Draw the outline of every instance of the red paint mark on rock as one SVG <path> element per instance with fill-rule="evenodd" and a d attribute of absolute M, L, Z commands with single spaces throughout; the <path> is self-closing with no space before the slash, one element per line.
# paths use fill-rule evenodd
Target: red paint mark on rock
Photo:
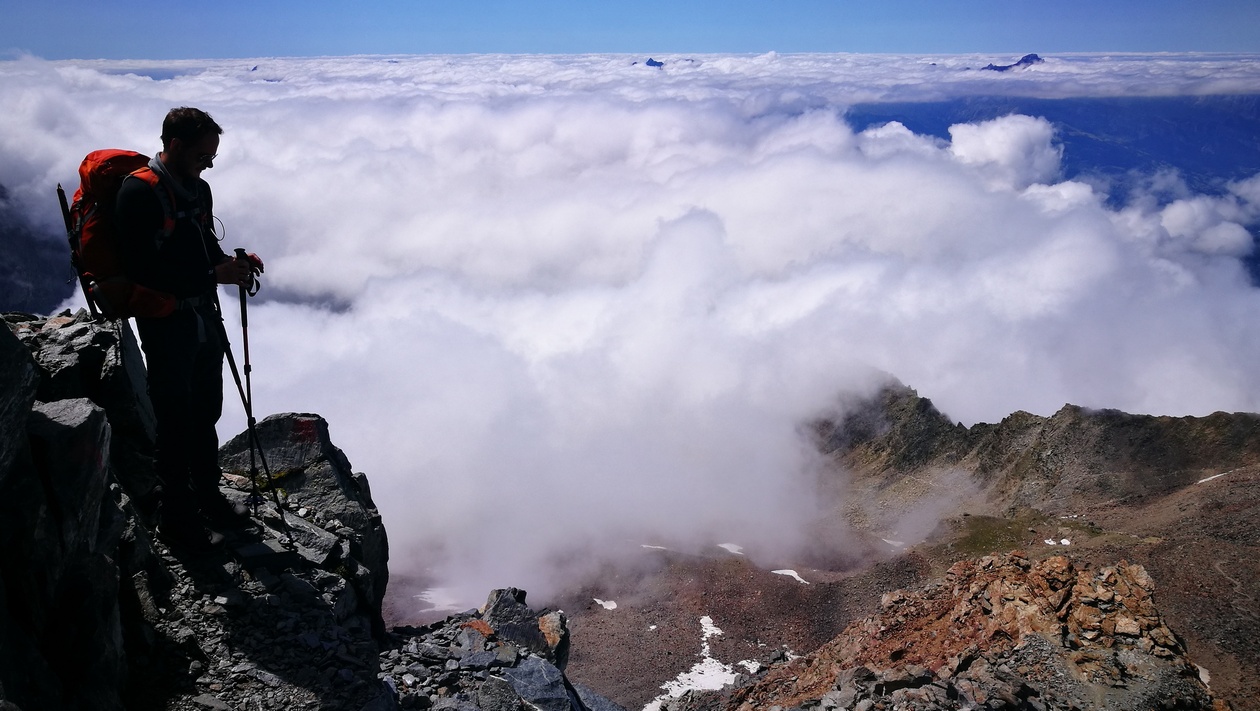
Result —
<path fill-rule="evenodd" d="M 318 441 L 318 431 L 316 419 L 300 419 L 295 422 L 292 432 L 292 440 L 296 442 L 309 443 L 313 443 Z"/>

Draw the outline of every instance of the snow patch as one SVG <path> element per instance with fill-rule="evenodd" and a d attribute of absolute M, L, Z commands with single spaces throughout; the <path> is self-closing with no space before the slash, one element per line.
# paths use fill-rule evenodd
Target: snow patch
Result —
<path fill-rule="evenodd" d="M 739 555 L 743 555 L 743 547 L 736 544 L 730 543 L 723 543 L 718 545 L 718 547 L 722 548 L 733 554 Z"/>
<path fill-rule="evenodd" d="M 660 546 L 646 544 L 641 544 L 641 547 L 645 549 L 666 551 L 670 549 Z"/>
<path fill-rule="evenodd" d="M 665 693 L 655 698 L 644 707 L 642 711 L 660 711 L 666 700 L 680 697 L 689 690 L 717 690 L 735 682 L 737 675 L 733 666 L 725 664 L 712 657 L 709 641 L 711 637 L 723 634 L 722 630 L 715 625 L 711 617 L 703 615 L 700 619 L 702 632 L 701 647 L 701 660 L 689 670 L 679 674 L 677 678 L 667 682 L 660 687 Z"/>
<path fill-rule="evenodd" d="M 596 598 L 593 598 L 594 602 L 602 607 L 607 610 L 615 610 L 617 607 L 617 603 L 614 601 L 607 601 Z"/>
<path fill-rule="evenodd" d="M 1199 480 L 1195 483 L 1204 483 L 1224 476 L 1227 474 L 1232 473 L 1233 469 L 1231 471 L 1211 476 Z"/>
<path fill-rule="evenodd" d="M 886 539 L 881 539 L 882 541 L 896 548 L 901 548 L 905 546 L 904 542 Z"/>
<path fill-rule="evenodd" d="M 429 607 L 424 608 L 425 611 L 461 611 L 467 608 L 461 604 L 461 600 L 453 588 L 439 587 L 429 588 L 414 596 L 415 599 L 428 603 Z"/>
<path fill-rule="evenodd" d="M 1044 543 L 1048 545 L 1053 546 L 1057 545 L 1057 541 L 1053 539 L 1044 539 Z"/>
<path fill-rule="evenodd" d="M 803 584 L 809 585 L 810 583 L 802 578 L 795 570 L 787 569 L 771 571 L 772 573 L 792 577 Z"/>

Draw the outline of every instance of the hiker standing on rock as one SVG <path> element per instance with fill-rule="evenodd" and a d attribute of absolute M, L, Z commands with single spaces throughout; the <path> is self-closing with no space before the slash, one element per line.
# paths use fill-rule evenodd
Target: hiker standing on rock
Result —
<path fill-rule="evenodd" d="M 202 553 L 222 540 L 221 530 L 245 523 L 246 507 L 232 504 L 219 489 L 218 442 L 216 424 L 222 412 L 224 344 L 220 334 L 216 289 L 218 284 L 247 286 L 264 266 L 255 254 L 244 258 L 230 256 L 221 249 L 213 225 L 211 189 L 200 174 L 214 165 L 223 129 L 205 112 L 195 108 L 173 108 L 164 119 L 161 138 L 163 149 L 145 168 L 127 176 L 118 192 L 115 208 L 122 260 L 128 277 L 139 285 L 174 296 L 176 307 L 167 316 L 135 318 L 147 364 L 149 396 L 156 416 L 156 473 L 163 487 L 158 532 L 165 542 Z"/>

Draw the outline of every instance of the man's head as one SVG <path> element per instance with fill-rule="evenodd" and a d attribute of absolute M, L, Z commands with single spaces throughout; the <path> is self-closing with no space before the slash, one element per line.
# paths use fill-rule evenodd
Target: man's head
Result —
<path fill-rule="evenodd" d="M 199 109 L 188 107 L 170 109 L 163 122 L 162 140 L 163 146 L 162 161 L 175 176 L 184 179 L 199 177 L 202 171 L 213 166 L 213 161 L 218 151 L 219 137 L 223 131 L 210 115 Z"/>

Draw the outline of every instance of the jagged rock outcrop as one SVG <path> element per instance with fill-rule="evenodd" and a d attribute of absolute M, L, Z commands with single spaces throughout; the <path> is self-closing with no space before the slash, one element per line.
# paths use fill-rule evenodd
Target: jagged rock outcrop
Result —
<path fill-rule="evenodd" d="M 620 707 L 587 688 L 569 683 L 563 672 L 567 660 L 569 639 L 565 616 L 560 611 L 534 611 L 525 604 L 526 592 L 512 588 L 492 591 L 483 608 L 456 615 L 423 628 L 395 628 L 392 649 L 382 655 L 381 672 L 388 685 L 397 693 L 402 708 L 483 709 L 487 711 L 504 711 L 529 708 L 545 711 L 617 711 Z"/>
<path fill-rule="evenodd" d="M 14 334 L 25 344 L 38 365 L 41 375 L 35 399 L 41 402 L 52 402 L 69 398 L 87 398 L 104 410 L 110 425 L 110 457 L 113 473 L 144 513 L 148 514 L 154 505 L 153 489 L 157 484 L 152 465 L 151 446 L 155 430 L 154 416 L 145 391 L 145 373 L 138 342 L 129 327 L 95 324 L 81 312 L 78 316 L 63 314 L 46 319 L 29 315 L 9 314 L 6 318 Z"/>
<path fill-rule="evenodd" d="M 281 526 L 272 529 L 282 543 L 292 543 L 307 561 L 326 570 L 340 570 L 352 584 L 356 602 L 373 622 L 373 634 L 382 639 L 385 631 L 380 610 L 388 581 L 388 541 L 381 518 L 372 499 L 366 475 L 354 472 L 345 454 L 331 443 L 327 421 L 315 414 L 285 414 L 271 416 L 256 424 L 256 433 L 272 478 L 260 488 L 264 496 L 274 489 L 282 491 L 289 514 Z M 219 463 L 240 493 L 251 491 L 251 472 L 263 470 L 262 462 L 252 460 L 248 431 L 232 439 L 221 448 Z"/>
<path fill-rule="evenodd" d="M 388 580 L 388 540 L 365 475 L 354 472 L 345 454 L 332 443 L 327 422 L 315 414 L 277 414 L 257 423 L 257 440 L 268 467 L 252 461 L 247 432 L 232 439 L 220 451 L 225 496 L 253 506 L 249 524 L 229 532 L 222 550 L 193 556 L 174 553 L 152 535 L 156 497 L 151 455 L 153 424 L 138 347 L 125 323 L 98 324 L 82 312 L 49 318 L 7 313 L 0 333 L 0 707 L 3 711 L 198 709 L 309 709 L 383 711 L 399 708 L 610 710 L 616 705 L 564 678 L 570 633 L 560 611 L 533 612 L 519 589 L 494 590 L 483 610 L 464 613 L 422 629 L 385 630 L 380 610 Z"/>
<path fill-rule="evenodd" d="M 358 703 L 385 695 L 375 672 L 378 640 L 385 638 L 380 612 L 386 581 L 387 542 L 362 475 L 352 475 L 344 455 L 329 443 L 326 423 L 312 417 L 278 417 L 268 424 L 268 432 L 293 424 L 320 432 L 309 467 L 331 462 L 321 480 L 332 490 L 304 502 L 302 512 L 316 521 L 336 522 L 324 529 L 264 502 L 251 526 L 233 533 L 223 551 L 194 559 L 175 556 L 153 536 L 152 420 L 138 348 L 126 324 L 97 324 L 84 312 L 48 318 L 9 313 L 0 336 L 0 438 L 0 657 L 0 699 L 25 709 L 177 708 L 180 698 L 213 695 L 244 705 L 254 690 L 242 674 L 267 689 L 311 673 L 297 682 L 312 700 Z M 302 697 L 294 692 L 263 707 L 289 708 Z M 301 644 L 300 633 L 314 635 L 315 646 Z M 243 500 L 247 493 L 228 490 L 229 495 Z M 289 484 L 297 467 L 290 461 Z"/>
<path fill-rule="evenodd" d="M 1091 570 L 1060 555 L 1034 563 L 1019 551 L 956 563 L 941 580 L 916 591 L 897 591 L 886 594 L 877 613 L 849 626 L 839 637 L 811 654 L 774 667 L 741 688 L 718 695 L 693 695 L 677 708 L 740 709 L 788 708 L 937 710 L 974 708 L 1051 709 L 1223 709 L 1200 679 L 1198 669 L 1186 658 L 1184 645 L 1166 625 L 1153 602 L 1154 584 L 1142 566 L 1124 563 Z"/>
<path fill-rule="evenodd" d="M 6 315 L 10 328 L 0 329 L 0 342 L 5 378 L 0 394 L 4 454 L 0 456 L 0 610 L 0 697 L 30 708 L 121 708 L 129 669 L 126 645 L 139 648 L 144 638 L 137 600 L 150 594 L 149 583 L 165 580 L 152 552 L 151 541 L 115 470 L 135 452 L 116 444 L 107 411 L 96 401 L 124 384 L 110 353 L 117 353 L 118 340 L 100 328 L 70 317 L 49 321 L 24 315 Z M 58 349 L 63 343 L 76 342 L 82 350 L 77 357 Z"/>
<path fill-rule="evenodd" d="M 71 387 L 65 387 L 66 398 L 49 402 L 38 401 L 37 394 L 45 389 L 47 373 L 8 328 L 0 329 L 0 498 L 0 698 L 18 701 L 29 708 L 122 709 L 121 682 L 127 675 L 124 645 L 128 595 L 117 560 L 138 561 L 125 549 L 131 541 L 127 524 L 131 506 L 111 473 L 111 430 L 104 411 Z"/>

